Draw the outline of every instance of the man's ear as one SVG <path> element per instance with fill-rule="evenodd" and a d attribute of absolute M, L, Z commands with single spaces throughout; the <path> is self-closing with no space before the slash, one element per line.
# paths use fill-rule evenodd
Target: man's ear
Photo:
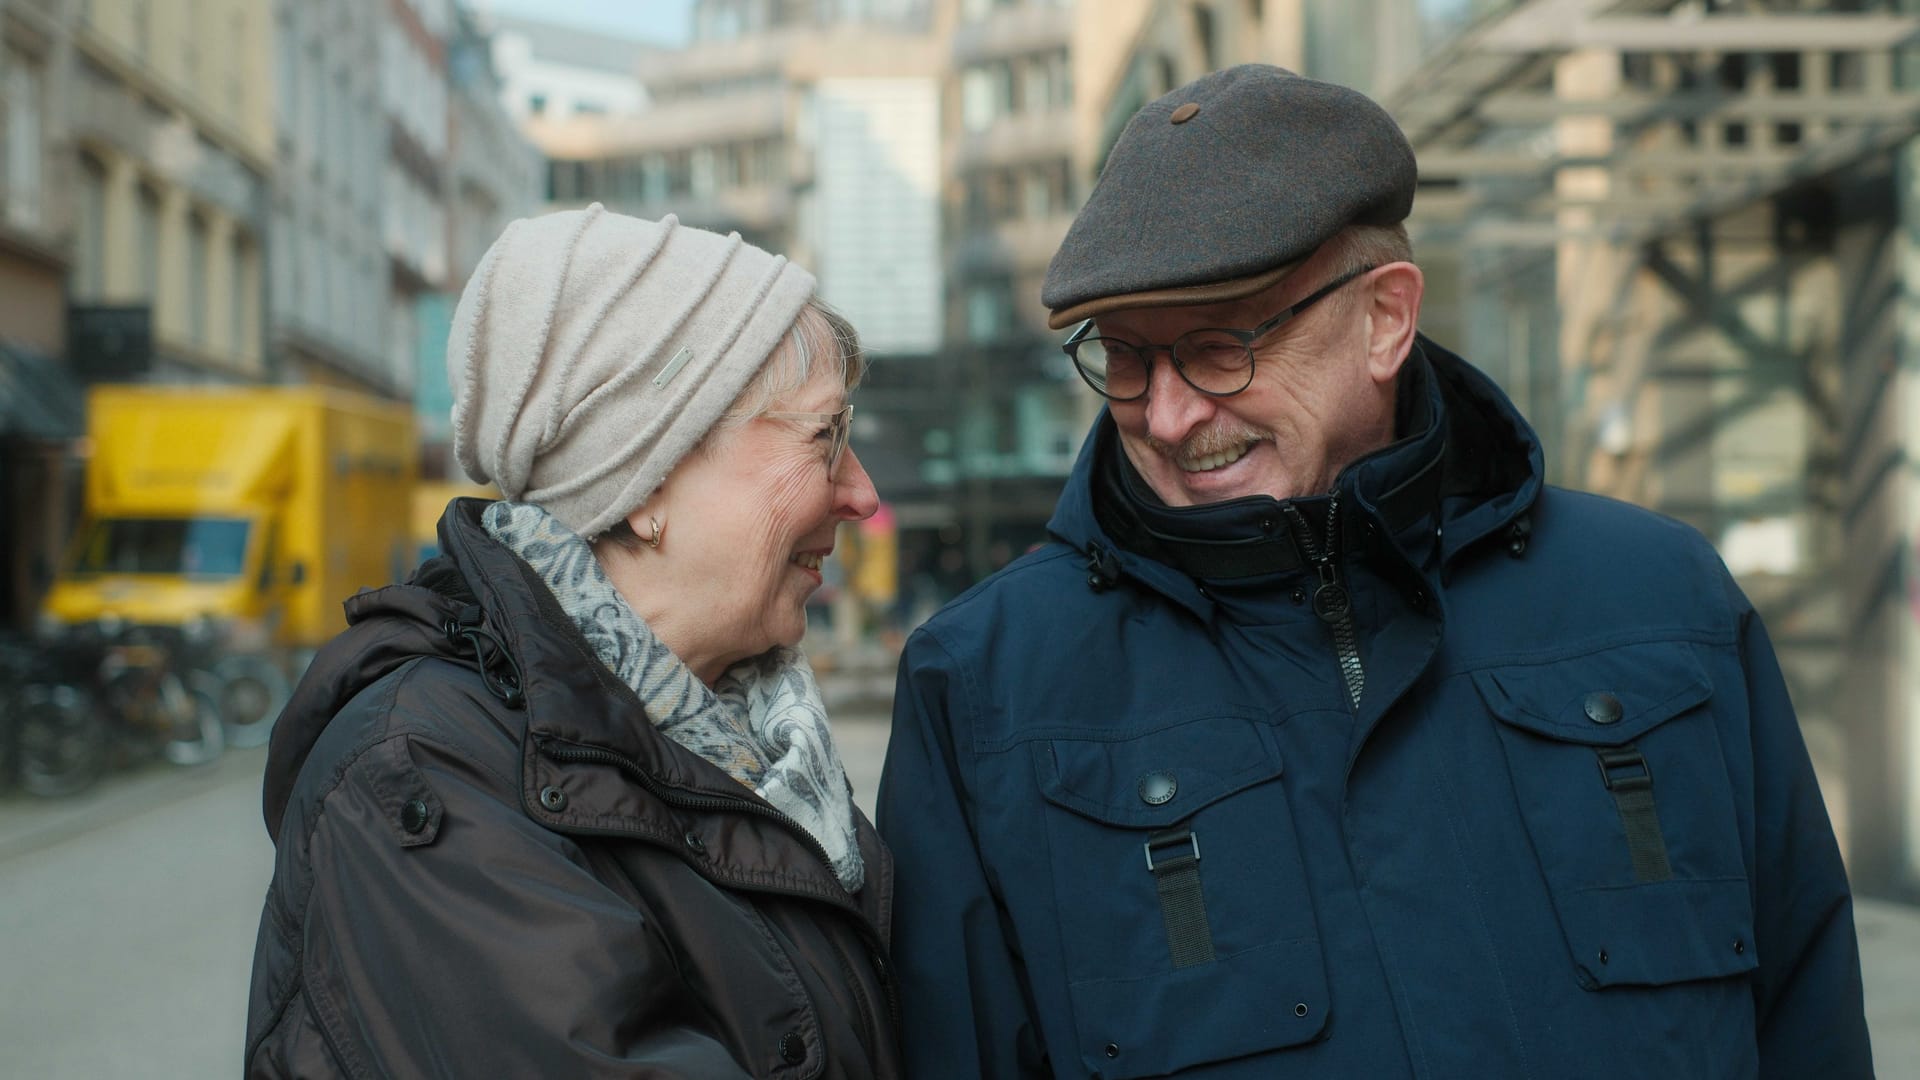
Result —
<path fill-rule="evenodd" d="M 1369 377 L 1378 385 L 1387 385 L 1395 380 L 1414 342 L 1424 286 L 1424 276 L 1416 265 L 1404 261 L 1389 264 L 1375 271 L 1369 298 L 1367 356 Z"/>

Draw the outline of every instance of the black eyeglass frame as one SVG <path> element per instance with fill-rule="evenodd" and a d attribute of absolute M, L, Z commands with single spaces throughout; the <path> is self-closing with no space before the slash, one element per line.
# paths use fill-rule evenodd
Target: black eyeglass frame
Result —
<path fill-rule="evenodd" d="M 1083 323 L 1060 345 L 1082 378 L 1095 392 L 1110 401 L 1129 402 L 1145 397 L 1152 384 L 1155 352 L 1165 352 L 1182 380 L 1196 391 L 1211 397 L 1228 397 L 1241 393 L 1252 383 L 1257 362 L 1252 346 L 1254 342 L 1292 321 L 1320 300 L 1379 267 L 1369 264 L 1340 276 L 1251 329 L 1197 328 L 1181 335 L 1171 344 L 1139 344 L 1116 338 L 1112 339 L 1136 351 L 1144 358 L 1146 365 L 1144 384 L 1139 393 L 1123 397 L 1110 393 L 1102 387 L 1081 363 L 1077 354 L 1080 344 L 1099 337 L 1090 333 L 1096 322 L 1090 318 Z M 1234 390 L 1218 391 L 1199 386 L 1188 374 L 1176 351 L 1181 341 L 1202 333 L 1225 334 L 1240 341 L 1247 351 L 1247 380 Z"/>

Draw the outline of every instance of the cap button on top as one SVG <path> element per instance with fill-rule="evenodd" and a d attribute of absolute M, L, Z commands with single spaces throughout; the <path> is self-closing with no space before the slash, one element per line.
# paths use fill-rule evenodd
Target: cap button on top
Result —
<path fill-rule="evenodd" d="M 1615 695 L 1605 692 L 1595 692 L 1587 695 L 1584 701 L 1584 713 L 1594 723 L 1603 725 L 1612 724 L 1620 720 L 1623 714 L 1623 709 L 1619 700 Z"/>
<path fill-rule="evenodd" d="M 1182 124 L 1192 119 L 1200 111 L 1200 107 L 1197 103 L 1189 102 L 1178 106 L 1172 113 L 1170 119 L 1173 124 Z"/>
<path fill-rule="evenodd" d="M 1137 789 L 1142 800 L 1149 805 L 1158 806 L 1169 802 L 1177 792 L 1177 780 L 1171 772 L 1163 771 L 1155 771 L 1147 774 L 1140 779 Z"/>

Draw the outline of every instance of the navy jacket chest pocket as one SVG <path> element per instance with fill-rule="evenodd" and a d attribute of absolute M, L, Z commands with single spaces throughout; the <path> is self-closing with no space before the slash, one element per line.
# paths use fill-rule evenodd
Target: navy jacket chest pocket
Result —
<path fill-rule="evenodd" d="M 1752 901 L 1745 865 L 1739 814 L 1710 702 L 1713 689 L 1695 644 L 1657 642 L 1624 646 L 1548 663 L 1503 666 L 1474 672 L 1473 683 L 1496 719 L 1516 797 L 1582 985 L 1592 989 L 1626 986 L 1662 986 L 1743 974 L 1757 968 Z"/>
<path fill-rule="evenodd" d="M 1037 783 L 1047 803 L 1046 824 L 1068 988 L 1082 1061 L 1088 1075 L 1111 1078 L 1157 1076 L 1312 1041 L 1327 1026 L 1329 997 L 1321 943 L 1283 781 L 1283 765 L 1263 714 L 1216 709 L 1148 732 L 1119 732 L 1109 738 L 1043 740 L 1032 744 Z"/>

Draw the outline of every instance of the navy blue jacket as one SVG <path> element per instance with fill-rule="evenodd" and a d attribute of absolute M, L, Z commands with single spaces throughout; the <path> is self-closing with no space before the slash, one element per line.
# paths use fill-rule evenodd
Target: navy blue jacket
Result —
<path fill-rule="evenodd" d="M 1681 524 L 1622 503 L 1545 486 L 1538 440 L 1504 395 L 1474 368 L 1423 340 L 1403 382 L 1403 438 L 1343 471 L 1333 494 L 1284 504 L 1260 496 L 1191 510 L 1149 509 L 1123 531 L 1100 464 L 1119 452 L 1111 419 L 1100 417 L 1049 528 L 1056 539 L 959 598 L 912 635 L 903 657 L 878 821 L 898 863 L 895 947 L 911 1076 L 1449 1077 L 1850 1078 L 1872 1075 L 1849 887 L 1788 695 L 1760 620 L 1703 537 Z"/>

